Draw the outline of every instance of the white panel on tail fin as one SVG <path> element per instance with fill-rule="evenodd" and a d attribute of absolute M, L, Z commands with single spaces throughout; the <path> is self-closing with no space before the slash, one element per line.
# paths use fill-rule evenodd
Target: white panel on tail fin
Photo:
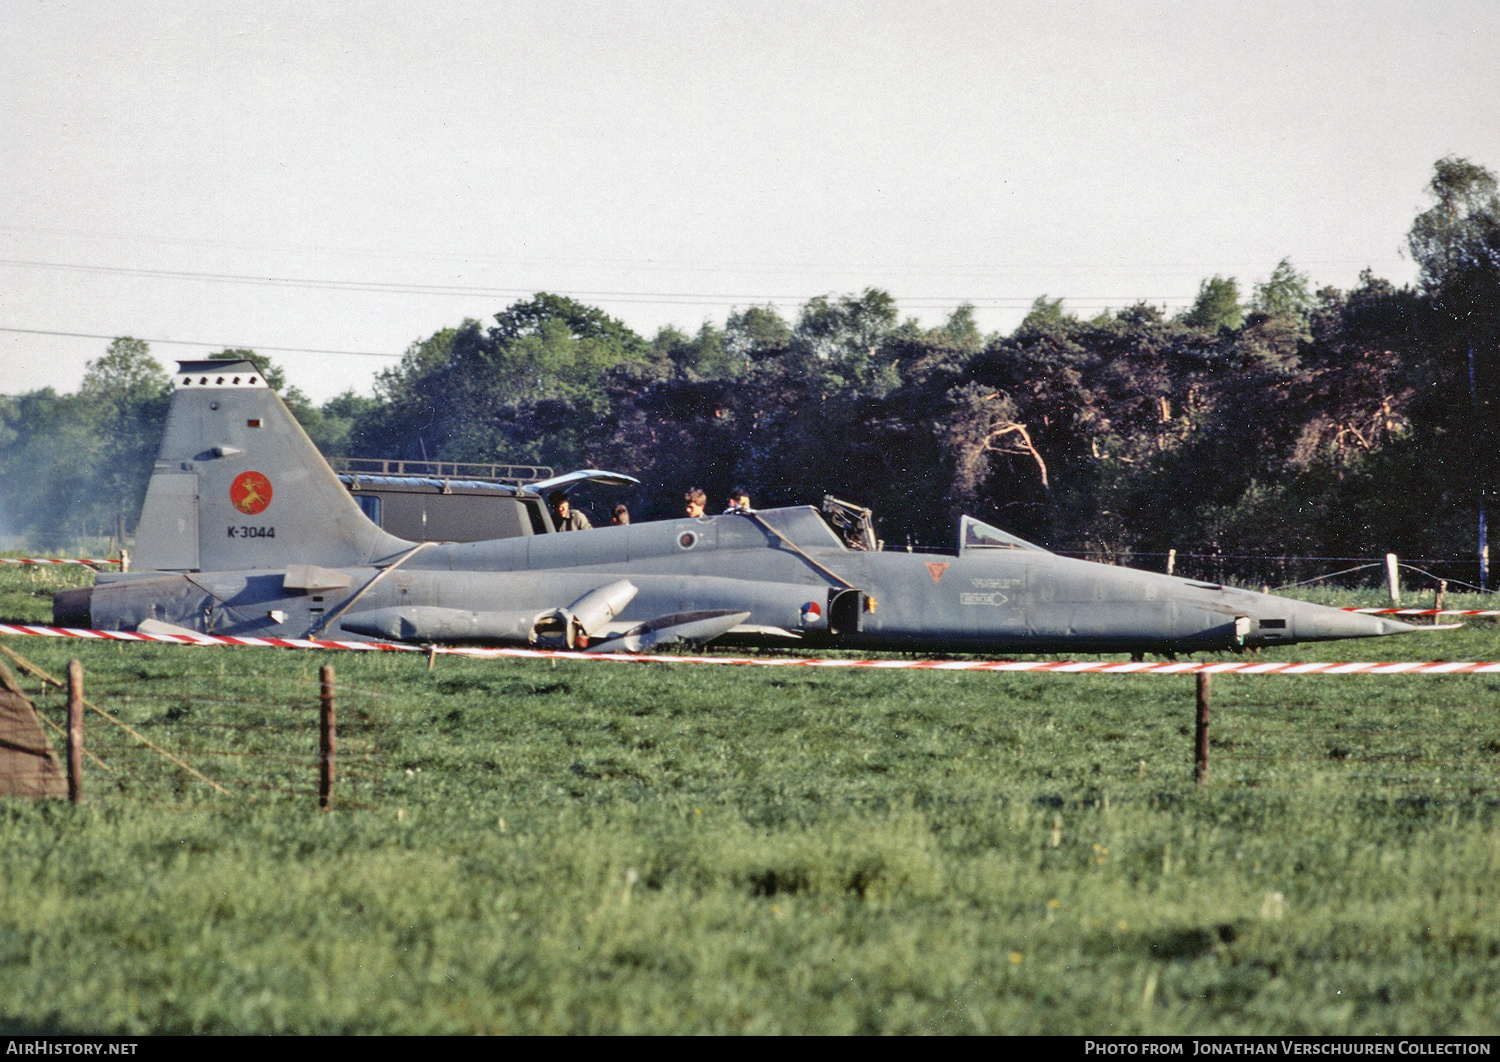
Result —
<path fill-rule="evenodd" d="M 194 473 L 180 472 L 176 473 L 158 472 L 150 480 L 140 522 L 136 529 L 135 569 L 143 571 L 196 571 L 199 565 L 198 476 Z"/>

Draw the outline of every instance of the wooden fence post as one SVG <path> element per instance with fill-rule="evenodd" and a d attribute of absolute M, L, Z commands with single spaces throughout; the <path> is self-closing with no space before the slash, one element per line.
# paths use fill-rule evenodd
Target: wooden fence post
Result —
<path fill-rule="evenodd" d="M 80 660 L 74 659 L 67 664 L 67 721 L 66 746 L 69 802 L 76 805 L 82 803 L 82 761 L 84 700 L 83 695 L 83 670 Z"/>
<path fill-rule="evenodd" d="M 1387 570 L 1390 599 L 1393 606 L 1400 606 L 1400 580 L 1397 555 L 1393 553 L 1387 553 L 1385 558 Z"/>
<path fill-rule="evenodd" d="M 320 670 L 320 760 L 319 807 L 326 810 L 332 807 L 336 749 L 336 736 L 334 694 L 334 667 L 325 663 Z"/>
<path fill-rule="evenodd" d="M 1197 677 L 1195 748 L 1195 781 L 1200 785 L 1207 785 L 1208 775 L 1210 695 L 1211 691 L 1211 674 L 1207 672 L 1198 672 Z"/>

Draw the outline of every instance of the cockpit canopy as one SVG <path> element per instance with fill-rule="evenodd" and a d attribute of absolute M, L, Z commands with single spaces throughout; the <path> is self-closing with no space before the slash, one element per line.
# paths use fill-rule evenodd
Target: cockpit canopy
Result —
<path fill-rule="evenodd" d="M 959 534 L 959 555 L 971 550 L 986 550 L 997 549 L 1024 550 L 1046 553 L 1051 552 L 1016 536 L 987 524 L 970 516 L 965 515 L 961 519 Z"/>

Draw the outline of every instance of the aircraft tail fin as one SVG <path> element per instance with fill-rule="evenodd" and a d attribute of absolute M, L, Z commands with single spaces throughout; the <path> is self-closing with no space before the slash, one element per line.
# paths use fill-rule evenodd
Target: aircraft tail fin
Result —
<path fill-rule="evenodd" d="M 386 533 L 366 517 L 283 402 L 268 385 L 253 361 L 180 361 L 162 441 L 137 530 L 133 566 L 136 570 L 209 571 L 283 568 L 294 562 L 336 568 L 368 565 L 410 548 L 411 544 Z"/>

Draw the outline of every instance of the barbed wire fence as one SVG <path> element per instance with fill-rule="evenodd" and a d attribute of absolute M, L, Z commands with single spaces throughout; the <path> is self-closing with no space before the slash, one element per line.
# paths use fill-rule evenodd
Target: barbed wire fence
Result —
<path fill-rule="evenodd" d="M 81 695 L 82 738 L 70 781 L 85 801 L 122 799 L 167 804 L 226 799 L 249 803 L 356 808 L 378 807 L 381 798 L 390 715 L 388 694 L 335 682 L 332 666 L 325 665 L 321 676 L 295 679 L 257 674 L 229 674 L 210 666 L 186 678 L 142 676 L 91 683 L 83 674 Z M 52 675 L 11 651 L 5 651 L 17 671 L 31 679 L 21 683 L 44 727 L 59 767 L 69 754 L 69 678 Z M 24 758 L 7 770 L 36 770 Z M 331 712 L 332 734 L 324 733 Z"/>
<path fill-rule="evenodd" d="M 181 803 L 205 798 L 378 807 L 391 739 L 392 695 L 334 682 L 331 664 L 316 679 L 229 672 L 205 658 L 195 672 L 153 674 L 146 670 L 92 684 L 79 700 L 87 720 L 78 768 L 87 796 Z M 1300 789 L 1333 783 L 1363 793 L 1446 800 L 1479 798 L 1500 805 L 1500 685 L 1490 664 L 1289 665 L 1331 670 L 1317 678 L 1225 673 L 1229 665 L 1207 661 L 1199 675 L 1198 723 L 1192 759 L 1199 782 L 1219 788 Z M 0 641 L 0 652 L 31 680 L 19 714 L 12 700 L 23 691 L 1 663 L 0 667 L 0 793 L 56 796 L 60 762 L 47 743 L 67 748 L 68 681 L 49 674 Z M 1367 697 L 1323 685 L 1387 680 L 1356 669 L 1480 669 L 1483 674 L 1429 674 L 1398 690 L 1370 685 Z M 30 713 L 51 730 L 27 732 L 15 722 Z M 324 738 L 323 709 L 337 705 L 337 726 Z M 6 748 L 21 755 L 6 764 Z M 1207 695 L 1217 677 L 1217 697 Z M 16 774 L 7 788 L 4 771 Z"/>
<path fill-rule="evenodd" d="M 1086 550 L 1057 550 L 1062 555 L 1162 572 L 1196 580 L 1280 590 L 1306 586 L 1324 586 L 1351 589 L 1375 589 L 1384 585 L 1385 561 L 1367 556 L 1333 556 L 1250 554 L 1227 553 L 1199 547 L 1165 552 L 1133 551 L 1116 555 Z M 1473 558 L 1415 557 L 1401 559 L 1400 569 L 1409 579 L 1409 591 L 1433 593 L 1441 583 L 1454 592 L 1494 594 L 1496 587 L 1479 585 L 1477 563 Z"/>

